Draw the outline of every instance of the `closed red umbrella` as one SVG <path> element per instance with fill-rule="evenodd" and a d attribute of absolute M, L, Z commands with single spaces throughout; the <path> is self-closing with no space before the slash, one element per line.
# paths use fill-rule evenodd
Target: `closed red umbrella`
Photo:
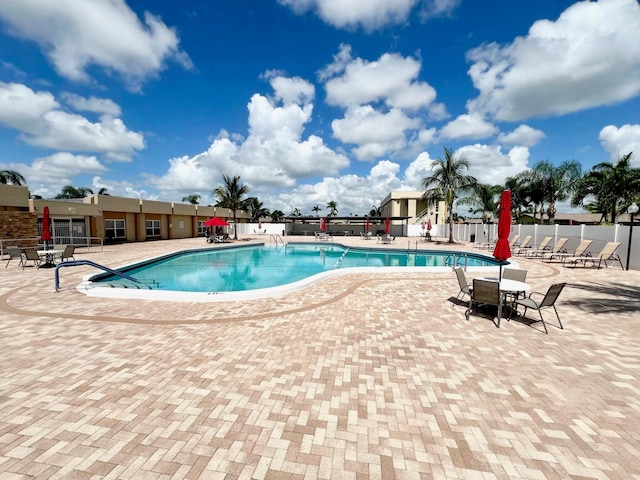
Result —
<path fill-rule="evenodd" d="M 320 228 L 322 232 L 326 232 L 326 219 L 324 216 L 321 220 L 320 224 Z"/>
<path fill-rule="evenodd" d="M 500 263 L 500 271 L 499 278 L 501 281 L 502 273 L 502 266 L 504 261 L 511 257 L 511 254 L 509 242 L 509 237 L 511 229 L 511 194 L 510 190 L 504 190 L 501 197 L 500 204 L 500 208 L 498 222 L 498 239 L 494 250 L 493 255 Z"/>
<path fill-rule="evenodd" d="M 366 232 L 368 232 L 370 228 L 370 219 L 368 216 L 366 219 L 366 223 L 365 228 Z"/>
<path fill-rule="evenodd" d="M 385 224 L 385 233 L 388 234 L 390 233 L 390 218 L 388 217 L 386 217 Z"/>
<path fill-rule="evenodd" d="M 47 242 L 51 241 L 52 239 L 50 221 L 50 216 L 49 207 L 45 206 L 43 210 L 42 233 L 40 238 L 44 243 L 46 250 L 48 246 Z"/>
<path fill-rule="evenodd" d="M 432 228 L 432 226 L 430 218 L 429 217 L 427 224 L 427 230 L 429 233 Z"/>

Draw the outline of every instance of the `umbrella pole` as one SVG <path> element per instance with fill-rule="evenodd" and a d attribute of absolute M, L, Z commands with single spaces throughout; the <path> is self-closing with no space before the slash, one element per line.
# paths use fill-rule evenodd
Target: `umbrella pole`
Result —
<path fill-rule="evenodd" d="M 503 263 L 504 262 L 500 261 L 499 274 L 499 281 L 501 281 L 502 277 Z"/>

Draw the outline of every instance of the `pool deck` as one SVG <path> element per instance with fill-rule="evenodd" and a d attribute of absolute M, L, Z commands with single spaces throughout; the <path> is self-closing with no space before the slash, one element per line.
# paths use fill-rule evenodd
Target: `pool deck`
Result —
<path fill-rule="evenodd" d="M 333 277 L 284 296 L 234 302 L 202 303 L 86 297 L 74 288 L 95 268 L 82 266 L 60 269 L 61 291 L 54 293 L 54 269 L 21 268 L 15 259 L 0 270 L 0 479 L 27 479 L 476 479 L 640 479 L 640 272 L 611 267 L 605 269 L 573 268 L 517 257 L 535 291 L 545 291 L 552 282 L 569 282 L 557 304 L 565 329 L 554 327 L 553 312 L 546 311 L 550 334 L 544 335 L 539 324 L 503 320 L 499 329 L 488 318 L 474 314 L 467 322 L 463 304 L 452 301 L 460 290 L 453 272 L 361 273 Z M 114 267 L 181 249 L 207 246 L 202 238 L 105 246 L 103 251 L 78 249 L 75 257 Z M 357 237 L 340 237 L 335 241 L 350 245 L 380 247 Z M 448 244 L 427 243 L 411 238 L 411 246 L 450 249 Z M 400 237 L 390 248 L 407 249 L 409 239 Z M 486 252 L 462 243 L 456 249 Z M 270 242 L 267 234 L 249 240 Z M 291 237 L 296 241 L 309 241 L 313 238 Z"/>

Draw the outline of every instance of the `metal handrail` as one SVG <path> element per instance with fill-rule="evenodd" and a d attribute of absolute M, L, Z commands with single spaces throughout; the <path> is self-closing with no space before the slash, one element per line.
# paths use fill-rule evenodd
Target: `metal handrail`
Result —
<path fill-rule="evenodd" d="M 70 261 L 65 261 L 60 263 L 55 266 L 54 280 L 55 284 L 55 292 L 59 292 L 59 269 L 63 267 L 67 267 L 81 265 L 87 265 L 95 267 L 111 274 L 131 281 L 135 283 L 144 284 L 143 282 L 130 276 L 118 271 L 88 260 L 74 260 Z"/>
<path fill-rule="evenodd" d="M 63 236 L 59 236 L 55 239 L 68 239 L 72 241 L 66 243 L 54 242 L 55 245 L 65 246 L 68 245 L 73 245 L 77 247 L 82 247 L 91 248 L 95 245 L 99 246 L 102 253 L 104 246 L 104 240 L 100 237 L 89 237 L 91 236 L 83 237 Z M 24 237 L 22 238 L 0 238 L 0 258 L 6 253 L 6 245 L 18 243 L 27 243 L 34 244 L 35 247 L 41 243 L 40 237 Z M 93 243 L 94 239 L 98 242 Z"/>

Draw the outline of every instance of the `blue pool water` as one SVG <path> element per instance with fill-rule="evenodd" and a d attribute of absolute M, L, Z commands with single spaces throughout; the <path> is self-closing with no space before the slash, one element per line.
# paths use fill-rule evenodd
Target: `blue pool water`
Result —
<path fill-rule="evenodd" d="M 373 249 L 349 248 L 334 244 L 299 244 L 291 243 L 284 246 L 263 245 L 189 251 L 177 253 L 120 270 L 143 283 L 147 287 L 152 289 L 191 292 L 229 292 L 262 289 L 289 284 L 329 270 L 358 267 L 451 267 L 454 261 L 458 265 L 472 267 L 483 267 L 499 265 L 493 258 L 471 253 L 437 251 L 407 252 Z M 131 281 L 113 275 L 101 274 L 92 278 L 93 283 L 105 283 L 111 286 L 135 287 Z"/>

